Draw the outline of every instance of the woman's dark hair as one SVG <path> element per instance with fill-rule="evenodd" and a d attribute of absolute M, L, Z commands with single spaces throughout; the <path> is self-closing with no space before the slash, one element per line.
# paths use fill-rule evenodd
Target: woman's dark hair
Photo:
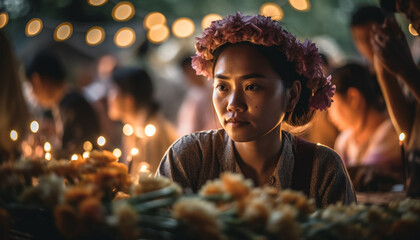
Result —
<path fill-rule="evenodd" d="M 134 67 L 118 67 L 114 69 L 112 76 L 112 80 L 120 90 L 121 90 L 122 94 L 127 94 L 133 97 L 137 108 L 146 108 L 149 110 L 149 114 L 152 114 L 158 111 L 159 105 L 154 99 L 154 90 L 152 81 L 148 73 L 144 70 L 140 68 Z"/>
<path fill-rule="evenodd" d="M 62 147 L 64 155 L 61 157 L 67 157 L 71 154 L 77 152 L 82 152 L 83 150 L 82 146 L 85 141 L 89 141 L 95 143 L 97 138 L 100 134 L 100 126 L 99 119 L 96 112 L 93 108 L 81 94 L 76 92 L 68 93 L 59 104 L 60 114 L 62 120 L 63 126 Z"/>
<path fill-rule="evenodd" d="M 312 90 L 306 87 L 307 79 L 304 77 L 297 74 L 295 70 L 295 64 L 291 62 L 287 61 L 286 57 L 282 51 L 277 47 L 268 47 L 266 46 L 253 44 L 249 42 L 243 42 L 238 44 L 247 45 L 254 48 L 261 54 L 268 59 L 272 68 L 281 78 L 286 88 L 290 88 L 292 84 L 295 80 L 299 80 L 301 84 L 301 90 L 300 97 L 293 111 L 286 113 L 285 118 L 286 123 L 292 126 L 302 126 L 310 122 L 314 115 L 315 111 L 309 109 L 309 100 L 312 95 Z M 215 50 L 213 54 L 214 57 L 213 72 L 218 58 L 223 50 L 227 47 L 233 45 L 230 43 L 226 43 Z"/>
<path fill-rule="evenodd" d="M 382 24 L 386 18 L 386 14 L 384 10 L 376 6 L 366 5 L 368 6 L 362 6 L 356 9 L 356 11 L 352 13 L 350 25 L 353 26 L 358 26 L 363 25 L 374 22 L 372 23 Z"/>
<path fill-rule="evenodd" d="M 380 112 L 386 111 L 386 107 L 382 93 L 375 75 L 373 75 L 369 72 L 368 68 L 359 64 L 355 63 L 349 63 L 333 71 L 332 76 L 332 81 L 336 86 L 336 94 L 346 95 L 349 88 L 352 87 L 356 88 L 362 95 L 365 99 L 368 106 L 371 107 Z"/>
<path fill-rule="evenodd" d="M 62 63 L 58 57 L 52 53 L 47 51 L 39 52 L 29 60 L 26 63 L 25 69 L 26 69 L 25 73 L 28 80 L 33 75 L 31 74 L 37 73 L 47 81 L 56 84 L 61 84 L 65 82 L 66 74 L 65 69 Z"/>

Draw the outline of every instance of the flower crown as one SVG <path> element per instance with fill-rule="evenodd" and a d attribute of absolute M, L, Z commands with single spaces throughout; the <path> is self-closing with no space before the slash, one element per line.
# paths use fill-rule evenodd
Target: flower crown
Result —
<path fill-rule="evenodd" d="M 322 73 L 321 64 L 322 60 L 314 43 L 309 40 L 302 43 L 294 36 L 283 29 L 278 23 L 270 18 L 259 15 L 251 16 L 244 16 L 239 12 L 234 15 L 228 15 L 224 19 L 212 22 L 211 26 L 205 29 L 201 38 L 196 38 L 196 55 L 192 57 L 192 67 L 196 70 L 196 74 L 212 78 L 213 62 L 213 53 L 217 48 L 226 43 L 237 43 L 247 41 L 257 45 L 261 45 L 269 47 L 274 46 L 278 47 L 285 55 L 288 61 L 295 63 L 297 74 L 303 76 L 308 80 L 306 86 L 312 90 L 312 95 L 309 101 L 309 106 L 311 110 L 319 109 L 324 110 L 330 107 L 335 90 L 335 85 L 332 85 L 330 75 L 327 79 Z"/>

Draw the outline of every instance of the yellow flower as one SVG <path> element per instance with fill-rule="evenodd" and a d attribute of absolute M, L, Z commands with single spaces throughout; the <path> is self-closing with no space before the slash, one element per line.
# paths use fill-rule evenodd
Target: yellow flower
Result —
<path fill-rule="evenodd" d="M 284 205 L 278 207 L 275 211 L 271 213 L 269 220 L 267 224 L 267 230 L 272 233 L 278 235 L 276 236 L 281 236 L 281 239 L 296 240 L 300 239 L 301 232 L 301 228 L 300 224 L 296 220 L 296 218 L 298 213 L 295 208 L 289 205 Z"/>
<path fill-rule="evenodd" d="M 124 202 L 122 202 L 122 203 L 114 205 L 113 211 L 115 218 L 115 222 L 111 224 L 116 226 L 122 239 L 127 240 L 137 239 L 140 235 L 140 231 L 137 225 L 138 222 L 140 217 L 139 216 L 133 207 L 128 204 Z"/>
<path fill-rule="evenodd" d="M 221 176 L 222 185 L 224 190 L 236 199 L 242 199 L 246 197 L 251 192 L 252 186 L 253 185 L 251 180 L 249 179 L 244 179 L 244 178 L 241 174 L 223 173 Z"/>

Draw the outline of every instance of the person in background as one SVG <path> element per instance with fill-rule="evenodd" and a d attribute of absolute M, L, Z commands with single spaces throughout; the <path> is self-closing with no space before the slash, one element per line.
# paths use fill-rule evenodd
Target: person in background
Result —
<path fill-rule="evenodd" d="M 400 150 L 398 136 L 387 114 L 384 100 L 376 79 L 372 79 L 372 76 L 367 68 L 361 65 L 353 63 L 349 63 L 335 70 L 332 74 L 332 81 L 336 86 L 336 93 L 333 98 L 334 101 L 328 111 L 331 120 L 337 128 L 341 131 L 336 140 L 334 148 L 342 158 L 346 165 L 352 178 L 356 191 L 390 190 L 389 183 L 384 183 L 370 182 L 379 180 L 375 176 L 389 176 L 390 180 L 389 182 L 395 184 L 401 181 L 401 174 L 402 176 Z M 374 170 L 375 177 L 369 180 L 363 175 L 364 179 L 360 179 L 362 173 L 367 168 Z"/>
<path fill-rule="evenodd" d="M 211 87 L 205 77 L 201 76 L 195 74 L 195 70 L 191 66 L 191 57 L 189 56 L 183 59 L 180 64 L 188 82 L 188 88 L 187 93 L 180 108 L 178 115 L 177 127 L 179 136 L 182 136 L 193 132 L 205 130 L 216 129 L 220 126 L 218 123 L 211 101 Z"/>
<path fill-rule="evenodd" d="M 373 51 L 372 46 L 370 40 L 370 33 L 373 25 L 378 24 L 382 24 L 386 17 L 386 13 L 380 8 L 376 6 L 371 6 L 369 5 L 360 7 L 354 11 L 351 17 L 350 26 L 351 34 L 355 45 L 359 53 L 368 61 L 371 72 L 373 72 Z"/>
<path fill-rule="evenodd" d="M 307 142 L 281 129 L 283 124 L 297 127 L 307 124 L 312 118 L 315 110 L 326 110 L 331 104 L 331 99 L 335 90 L 329 79 L 324 76 L 320 65 L 321 61 L 317 48 L 308 40 L 302 43 L 280 26 L 278 22 L 260 15 L 244 16 L 239 12 L 234 15 L 228 15 L 224 19 L 212 22 L 211 26 L 205 29 L 201 38 L 197 38 L 196 45 L 197 52 L 192 61 L 192 65 L 197 73 L 213 79 L 213 104 L 223 129 L 192 133 L 181 138 L 172 145 L 163 158 L 157 175 L 166 176 L 177 182 L 186 190 L 196 192 L 209 180 L 217 178 L 224 172 L 232 172 L 242 174 L 258 186 L 268 185 L 278 189 L 292 189 L 304 192 L 309 198 L 313 198 L 317 207 L 325 207 L 329 204 L 339 202 L 346 204 L 356 201 L 354 189 L 341 159 L 332 149 Z"/>
<path fill-rule="evenodd" d="M 12 47 L 4 32 L 0 29 L 0 74 L 1 78 L 0 83 L 0 157 L 0 163 L 5 161 L 18 159 L 20 152 L 20 143 L 25 137 L 26 133 L 29 129 L 29 114 L 27 106 L 23 96 L 21 81 L 18 76 L 17 68 L 17 64 Z M 18 135 L 16 141 L 12 141 L 10 134 L 12 130 L 16 131 Z"/>
<path fill-rule="evenodd" d="M 378 76 L 378 80 L 385 97 L 385 101 L 393 123 L 398 133 L 405 133 L 404 147 L 406 148 L 410 177 L 408 183 L 407 195 L 411 197 L 420 197 L 420 92 L 420 71 L 413 59 L 406 38 L 394 18 L 388 18 L 383 24 L 374 26 L 371 32 L 370 39 L 374 56 L 373 62 L 375 70 Z M 396 10 L 404 14 L 413 25 L 416 30 L 420 32 L 420 5 L 419 1 L 413 0 L 397 0 L 388 2 L 392 8 L 392 3 Z M 407 89 L 413 98 L 408 98 L 400 84 Z M 385 6 L 385 1 L 382 1 L 382 5 Z"/>
<path fill-rule="evenodd" d="M 177 138 L 176 129 L 161 115 L 158 104 L 154 98 L 154 91 L 152 81 L 149 75 L 145 70 L 135 67 L 117 67 L 112 74 L 112 85 L 108 96 L 109 108 L 108 112 L 109 116 L 112 120 L 118 120 L 125 124 L 131 125 L 131 131 L 125 133 L 122 141 L 123 149 L 123 156 L 120 160 L 128 164 L 131 177 L 134 179 L 138 178 L 140 171 L 144 171 L 147 165 L 148 170 L 152 173 L 156 171 L 162 157 L 168 148 Z"/>

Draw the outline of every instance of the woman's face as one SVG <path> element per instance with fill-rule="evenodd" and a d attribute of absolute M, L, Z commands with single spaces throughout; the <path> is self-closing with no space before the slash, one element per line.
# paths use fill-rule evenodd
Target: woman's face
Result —
<path fill-rule="evenodd" d="M 123 94 L 119 88 L 115 85 L 112 85 L 112 86 L 108 94 L 108 115 L 110 119 L 117 121 L 121 121 L 125 122 L 126 116 L 130 111 L 133 105 L 131 100 L 128 96 Z"/>
<path fill-rule="evenodd" d="M 221 124 L 233 141 L 244 142 L 255 140 L 271 132 L 279 126 L 284 117 L 286 107 L 285 98 L 286 92 L 280 77 L 272 68 L 266 58 L 253 48 L 247 45 L 234 45 L 226 48 L 220 55 L 216 63 L 214 70 L 213 97 L 213 103 Z"/>
<path fill-rule="evenodd" d="M 341 131 L 342 131 L 354 128 L 354 127 L 357 123 L 358 122 L 355 117 L 357 114 L 347 101 L 346 96 L 341 95 L 343 94 L 336 93 L 333 98 L 333 102 L 328 110 L 328 114 L 329 118 L 334 125 Z"/>

